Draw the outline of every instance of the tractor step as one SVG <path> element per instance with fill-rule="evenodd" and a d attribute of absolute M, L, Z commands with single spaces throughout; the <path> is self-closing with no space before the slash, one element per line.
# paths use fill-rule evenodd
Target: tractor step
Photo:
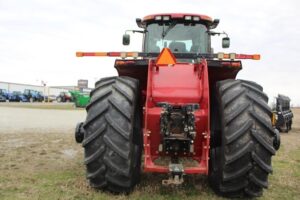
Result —
<path fill-rule="evenodd" d="M 184 173 L 184 169 L 182 164 L 177 164 L 171 163 L 169 164 L 169 168 L 170 174 L 169 179 L 163 180 L 162 181 L 162 185 L 167 186 L 177 186 L 181 185 L 184 181 L 183 177 Z"/>

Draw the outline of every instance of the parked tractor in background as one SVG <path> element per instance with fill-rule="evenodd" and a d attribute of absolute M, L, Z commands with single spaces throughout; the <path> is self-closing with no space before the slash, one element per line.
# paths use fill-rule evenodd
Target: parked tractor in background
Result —
<path fill-rule="evenodd" d="M 74 90 L 72 91 L 70 91 L 70 93 L 72 97 L 74 103 L 76 107 L 83 108 L 87 106 L 90 101 L 90 97 L 88 93 L 84 93 L 80 91 Z"/>
<path fill-rule="evenodd" d="M 40 102 L 44 101 L 44 97 L 42 93 L 35 90 L 27 89 L 25 89 L 23 94 L 28 101 L 31 102 Z"/>
<path fill-rule="evenodd" d="M 272 122 L 273 126 L 281 132 L 287 132 L 292 129 L 292 124 L 293 114 L 290 107 L 290 98 L 286 96 L 280 94 L 279 93 L 277 98 L 276 96 L 276 105 L 274 111 L 273 109 Z"/>
<path fill-rule="evenodd" d="M 9 95 L 10 95 L 8 91 L 5 89 L 0 89 L 0 94 L 1 98 L 0 96 L 0 101 L 4 101 L 9 100 Z"/>
<path fill-rule="evenodd" d="M 9 99 L 10 102 L 26 102 L 29 100 L 24 96 L 26 95 L 21 94 L 23 93 L 19 91 L 13 91 L 10 96 Z"/>
<path fill-rule="evenodd" d="M 56 97 L 57 102 L 73 102 L 72 96 L 70 92 L 60 92 L 60 93 L 57 97 L 57 99 Z"/>
<path fill-rule="evenodd" d="M 37 101 L 39 102 L 43 102 L 45 99 L 44 94 L 42 92 L 38 91 L 36 91 Z"/>
<path fill-rule="evenodd" d="M 260 55 L 214 53 L 211 44 L 211 36 L 223 34 L 212 30 L 218 26 L 219 20 L 203 15 L 172 13 L 152 15 L 136 20 L 139 30 L 131 31 L 143 34 L 143 52 L 76 52 L 77 57 L 92 56 L 102 56 L 121 57 L 114 62 L 119 76 L 103 78 L 96 82 L 95 87 L 90 94 L 91 99 L 86 108 L 87 114 L 85 122 L 78 124 L 75 133 L 75 138 L 84 148 L 84 163 L 86 167 L 87 178 L 91 187 L 118 193 L 129 193 L 139 181 L 142 159 L 144 172 L 164 173 L 170 176 L 161 182 L 165 185 L 178 185 L 183 183 L 185 175 L 202 174 L 208 175 L 210 185 L 218 194 L 229 197 L 238 197 L 242 196 L 253 197 L 261 196 L 264 188 L 268 188 L 268 176 L 272 171 L 271 159 L 278 148 L 279 136 L 273 128 L 271 122 L 272 112 L 268 105 L 268 97 L 263 91 L 263 87 L 253 81 L 237 80 L 236 75 L 243 68 L 240 59 L 259 59 Z M 222 40 L 223 48 L 229 47 L 229 39 L 227 35 Z M 123 44 L 128 45 L 130 38 L 127 31 L 123 38 Z M 161 158 L 169 161 L 168 166 L 158 161 Z M 189 159 L 193 162 L 184 162 Z"/>
<path fill-rule="evenodd" d="M 0 102 L 6 102 L 7 99 L 4 91 L 2 90 L 4 89 L 0 89 Z"/>

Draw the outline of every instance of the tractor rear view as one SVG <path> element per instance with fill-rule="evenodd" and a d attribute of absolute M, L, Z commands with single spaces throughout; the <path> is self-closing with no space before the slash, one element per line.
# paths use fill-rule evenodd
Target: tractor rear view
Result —
<path fill-rule="evenodd" d="M 136 20 L 139 30 L 131 31 L 143 34 L 143 52 L 77 52 L 77 57 L 92 56 L 102 56 L 121 57 L 114 62 L 119 76 L 104 78 L 96 82 L 95 89 L 90 93 L 91 100 L 86 108 L 87 116 L 85 121 L 77 125 L 75 136 L 77 142 L 81 143 L 84 148 L 84 162 L 86 166 L 87 178 L 91 187 L 118 193 L 129 193 L 139 181 L 141 169 L 145 172 L 165 173 L 168 177 L 161 182 L 166 185 L 182 185 L 185 175 L 208 174 L 210 184 L 217 194 L 229 197 L 240 197 L 244 196 L 253 197 L 261 196 L 264 188 L 268 188 L 268 175 L 272 173 L 271 158 L 279 147 L 279 137 L 274 130 L 271 123 L 272 112 L 267 103 L 268 99 L 261 86 L 255 82 L 243 80 L 236 80 L 236 74 L 243 68 L 240 59 L 259 59 L 260 55 L 214 53 L 211 44 L 211 37 L 222 33 L 211 31 L 218 26 L 219 20 L 203 15 L 173 13 L 152 15 Z M 127 30 L 123 38 L 123 44 L 128 45 L 131 41 Z M 224 48 L 229 47 L 229 39 L 227 35 L 221 40 Z M 159 159 L 166 159 L 170 164 L 162 164 Z M 192 160 L 188 164 L 183 160 Z"/>

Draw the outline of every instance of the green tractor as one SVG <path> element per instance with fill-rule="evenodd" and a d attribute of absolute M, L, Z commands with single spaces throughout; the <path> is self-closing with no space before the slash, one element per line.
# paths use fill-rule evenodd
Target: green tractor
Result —
<path fill-rule="evenodd" d="M 72 91 L 70 91 L 70 93 L 74 102 L 76 107 L 78 107 L 82 108 L 86 107 L 89 102 L 90 102 L 90 97 L 88 93 L 84 93 L 80 91 L 74 90 Z"/>

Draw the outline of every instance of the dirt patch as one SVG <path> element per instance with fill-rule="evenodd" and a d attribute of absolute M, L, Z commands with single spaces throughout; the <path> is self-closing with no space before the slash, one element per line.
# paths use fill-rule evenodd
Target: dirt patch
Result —
<path fill-rule="evenodd" d="M 45 134 L 35 133 L 22 133 L 20 134 L 0 134 L 0 150 L 2 155 L 1 160 L 0 169 L 11 169 L 11 167 L 14 169 L 22 169 L 23 172 L 29 172 L 42 171 L 47 169 L 51 169 L 55 170 L 61 168 L 66 160 L 75 160 L 79 153 L 77 152 L 82 152 L 82 149 L 75 142 L 72 134 L 68 133 L 49 133 Z M 9 173 L 11 171 L 6 171 Z M 11 172 L 14 173 L 15 171 Z"/>

